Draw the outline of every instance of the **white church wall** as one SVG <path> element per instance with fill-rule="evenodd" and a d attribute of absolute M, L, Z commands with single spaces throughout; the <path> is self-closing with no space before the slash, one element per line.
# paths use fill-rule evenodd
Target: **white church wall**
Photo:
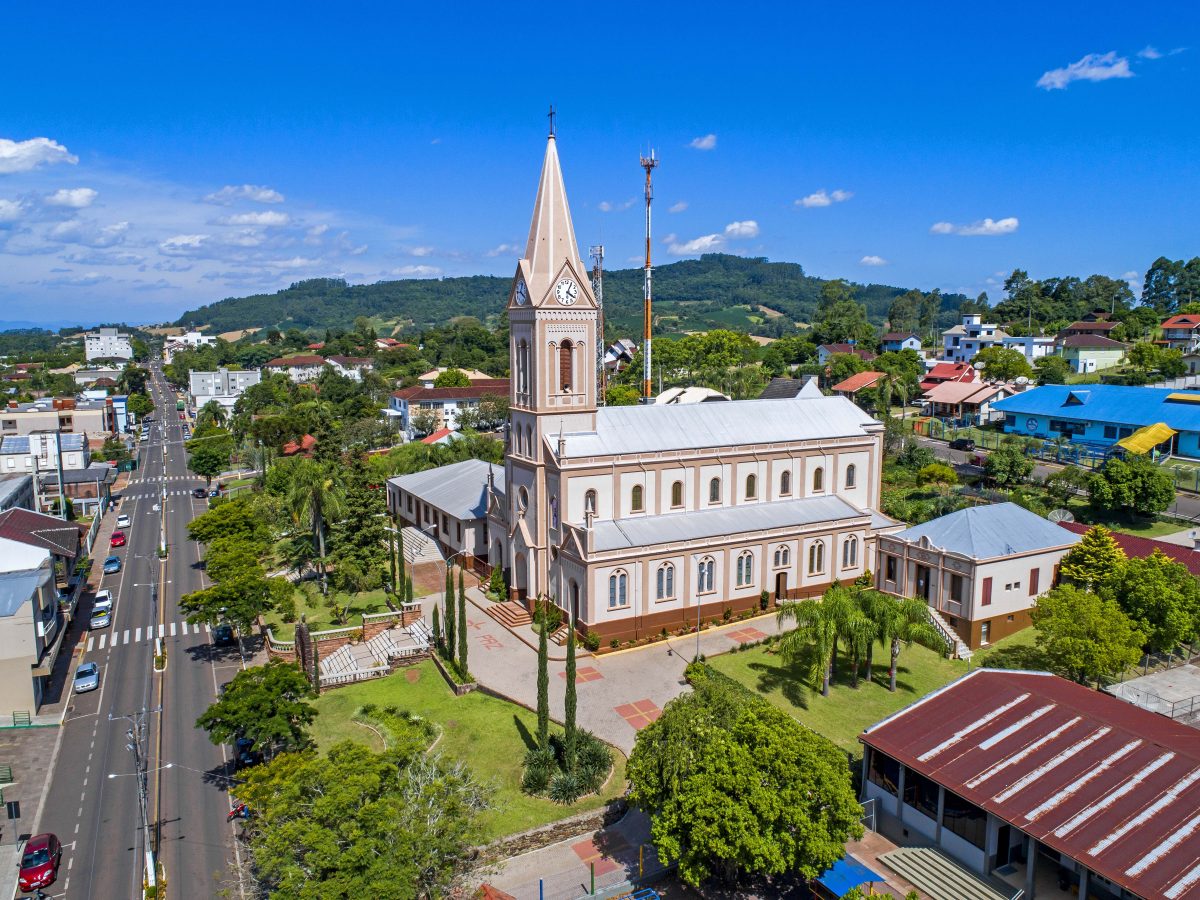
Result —
<path fill-rule="evenodd" d="M 845 452 L 838 452 L 836 459 L 837 472 L 836 493 L 848 502 L 860 508 L 871 506 L 870 488 L 872 472 L 871 455 L 870 451 Z M 847 473 L 852 464 L 855 468 L 855 483 L 853 487 L 848 486 Z"/>
<path fill-rule="evenodd" d="M 754 460 L 735 464 L 735 483 L 733 487 L 738 505 L 762 502 L 767 498 L 767 478 L 769 466 L 766 460 Z M 755 479 L 754 497 L 750 497 L 747 493 L 747 483 L 749 475 L 754 475 Z"/>
<path fill-rule="evenodd" d="M 608 520 L 613 518 L 613 479 L 610 474 L 602 475 L 572 475 L 567 478 L 565 494 L 567 498 L 567 521 L 581 525 L 585 524 L 585 498 L 588 490 L 595 490 L 597 499 L 596 519 Z"/>
<path fill-rule="evenodd" d="M 695 468 L 691 466 L 682 466 L 659 470 L 659 490 L 657 496 L 657 506 L 653 511 L 657 513 L 679 512 L 694 509 L 693 502 L 695 486 Z M 672 496 L 674 483 L 683 481 L 682 494 L 682 507 L 676 507 L 672 506 Z"/>
<path fill-rule="evenodd" d="M 727 464 L 708 464 L 700 466 L 700 478 L 697 487 L 697 509 L 704 509 L 716 506 L 729 506 L 732 494 L 731 483 L 731 466 Z M 720 499 L 718 503 L 710 503 L 710 482 L 713 477 L 720 478 Z"/>
<path fill-rule="evenodd" d="M 656 490 L 656 474 L 653 470 L 644 471 L 638 469 L 619 473 L 617 477 L 618 494 L 616 500 L 616 506 L 619 511 L 619 517 L 626 517 L 634 515 L 644 515 L 652 512 L 651 506 Z M 632 504 L 635 485 L 642 487 L 642 509 L 635 511 Z"/>

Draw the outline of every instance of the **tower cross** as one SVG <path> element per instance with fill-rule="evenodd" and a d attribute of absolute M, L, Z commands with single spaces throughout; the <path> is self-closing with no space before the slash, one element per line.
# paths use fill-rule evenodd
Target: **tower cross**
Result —
<path fill-rule="evenodd" d="M 549 122 L 549 137 L 555 137 L 555 119 L 556 113 L 552 104 L 549 108 L 548 116 Z"/>

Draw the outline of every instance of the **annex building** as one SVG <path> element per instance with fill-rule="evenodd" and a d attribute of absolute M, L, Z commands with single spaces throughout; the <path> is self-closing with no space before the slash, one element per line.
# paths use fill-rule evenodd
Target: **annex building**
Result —
<path fill-rule="evenodd" d="M 932 845 L 976 875 L 998 879 L 1024 891 L 1023 898 L 1074 896 L 1108 900 L 1198 900 L 1200 888 L 1200 731 L 1048 673 L 978 669 L 863 731 L 863 798 L 874 801 L 879 825 L 903 843 Z"/>
<path fill-rule="evenodd" d="M 879 505 L 882 425 L 843 397 L 824 397 L 813 385 L 788 399 L 608 407 L 597 407 L 598 307 L 576 242 L 554 135 L 547 143 L 528 241 L 513 278 L 507 308 L 510 331 L 510 413 L 503 477 L 463 467 L 448 475 L 455 482 L 475 477 L 475 485 L 461 485 L 463 514 L 473 514 L 475 497 L 486 496 L 486 566 L 504 569 L 513 599 L 549 598 L 572 616 L 581 628 L 607 639 L 633 637 L 760 605 L 761 598 L 795 598 L 820 594 L 834 581 L 854 580 L 871 567 L 878 533 L 902 527 L 876 511 Z M 457 545 L 458 522 L 439 520 L 438 532 L 431 531 L 432 509 L 447 507 L 421 495 L 431 489 L 410 478 L 389 482 L 389 505 L 406 522 L 438 538 L 448 556 Z M 424 518 L 408 514 L 409 497 Z M 474 534 L 474 522 L 463 522 L 463 535 Z"/>

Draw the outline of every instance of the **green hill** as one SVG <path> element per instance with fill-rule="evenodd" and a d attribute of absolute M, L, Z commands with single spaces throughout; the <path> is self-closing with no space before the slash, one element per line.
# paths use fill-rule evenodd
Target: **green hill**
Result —
<path fill-rule="evenodd" d="M 485 321 L 497 317 L 504 308 L 510 283 L 509 277 L 475 276 L 381 282 L 370 285 L 350 285 L 340 279 L 316 279 L 299 282 L 277 293 L 230 298 L 185 313 L 176 324 L 190 327 L 207 326 L 211 333 L 258 327 L 314 329 L 349 326 L 357 316 L 368 316 L 383 325 L 424 327 L 443 324 L 455 316 L 473 316 Z M 656 323 L 660 333 L 667 334 L 724 327 L 761 335 L 778 335 L 791 331 L 794 323 L 808 323 L 814 313 L 824 280 L 807 276 L 800 265 L 717 253 L 656 267 L 654 281 Z M 605 308 L 609 334 L 640 332 L 643 270 L 625 269 L 605 272 Z M 858 299 L 865 304 L 871 322 L 882 324 L 892 300 L 907 289 L 890 285 L 855 285 Z M 943 320 L 951 324 L 964 297 L 947 293 L 942 300 Z"/>

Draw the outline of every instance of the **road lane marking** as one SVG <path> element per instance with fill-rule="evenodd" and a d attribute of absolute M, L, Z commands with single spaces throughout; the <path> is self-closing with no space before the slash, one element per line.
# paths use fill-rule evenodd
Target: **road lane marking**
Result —
<path fill-rule="evenodd" d="M 124 630 L 123 641 L 126 645 L 130 643 L 129 638 L 130 634 L 129 630 Z"/>
<path fill-rule="evenodd" d="M 87 640 L 85 652 L 90 652 L 93 648 L 94 637 L 89 636 Z"/>
<path fill-rule="evenodd" d="M 209 624 L 208 623 L 204 623 L 204 629 L 206 634 L 210 634 L 211 632 L 211 628 Z"/>
<path fill-rule="evenodd" d="M 107 638 L 107 634 L 102 634 L 100 638 L 99 646 L 99 650 L 104 650 L 106 645 Z"/>
<path fill-rule="evenodd" d="M 158 628 L 158 638 L 161 639 L 165 636 L 165 626 L 163 623 L 159 623 Z"/>
<path fill-rule="evenodd" d="M 173 621 L 170 625 L 170 636 L 175 638 L 176 634 L 176 623 Z"/>
<path fill-rule="evenodd" d="M 142 629 L 138 626 L 135 630 L 135 635 L 134 639 L 136 643 L 141 641 Z M 128 631 L 126 631 L 126 635 L 128 635 Z"/>

